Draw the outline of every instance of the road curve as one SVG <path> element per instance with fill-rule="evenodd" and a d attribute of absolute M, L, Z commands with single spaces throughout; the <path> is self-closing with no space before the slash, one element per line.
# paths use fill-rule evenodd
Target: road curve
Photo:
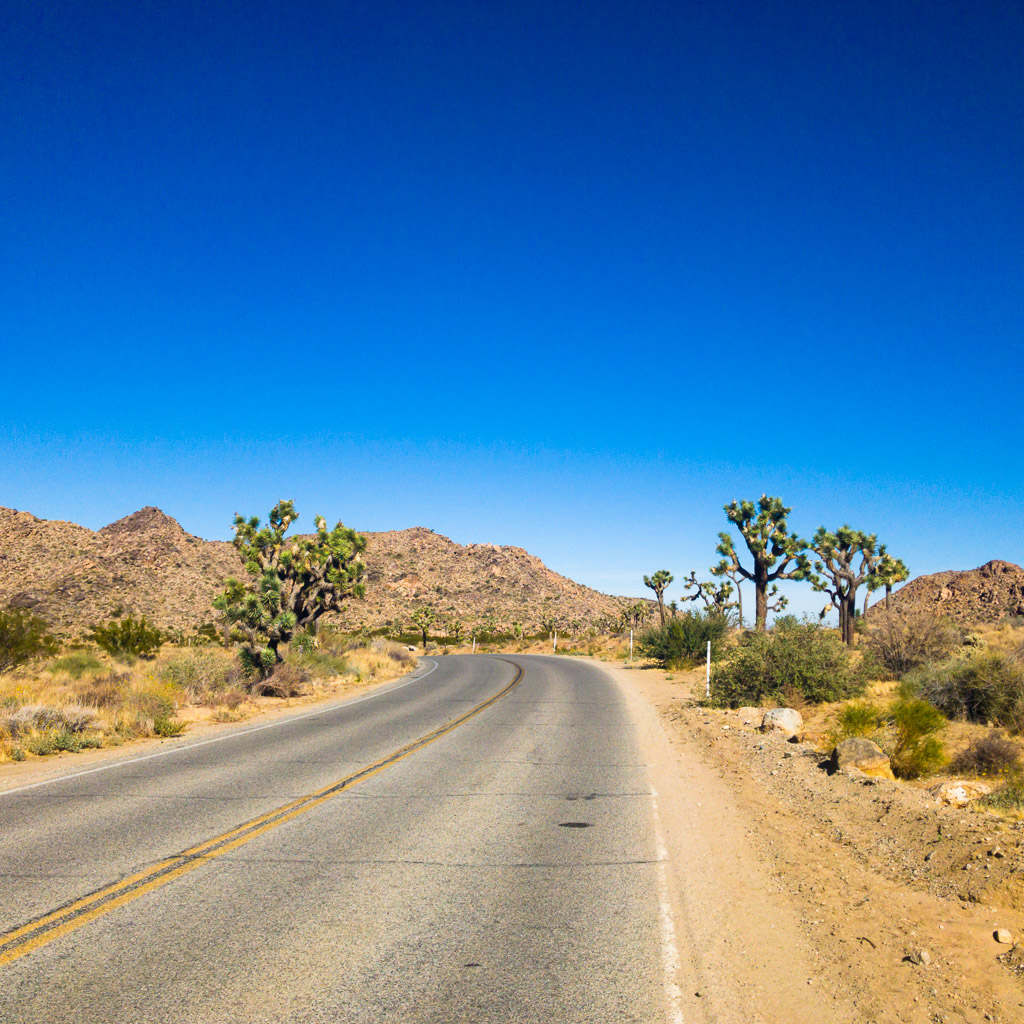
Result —
<path fill-rule="evenodd" d="M 352 1022 L 648 1022 L 672 1020 L 664 986 L 664 913 L 650 785 L 626 702 L 613 679 L 596 666 L 564 658 L 450 656 L 422 666 L 411 680 L 319 713 L 202 744 L 183 744 L 165 756 L 137 759 L 0 796 L 0 932 L 9 936 L 7 962 L 0 934 L 0 1022 Z"/>

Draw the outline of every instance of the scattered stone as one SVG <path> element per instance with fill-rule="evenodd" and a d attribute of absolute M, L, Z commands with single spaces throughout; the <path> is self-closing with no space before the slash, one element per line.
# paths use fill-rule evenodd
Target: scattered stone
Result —
<path fill-rule="evenodd" d="M 829 763 L 829 770 L 831 774 L 841 769 L 856 769 L 868 777 L 894 780 L 889 759 L 877 744 L 863 737 L 852 737 L 842 741 L 833 749 Z"/>
<path fill-rule="evenodd" d="M 931 860 L 934 855 L 934 851 L 930 851 L 925 854 L 924 860 L 927 862 Z"/>
<path fill-rule="evenodd" d="M 963 781 L 955 780 L 943 783 L 929 790 L 932 796 L 941 804 L 959 808 L 965 807 L 973 801 L 988 794 L 992 791 L 992 787 L 985 783 L 974 781 Z"/>
<path fill-rule="evenodd" d="M 915 965 L 927 967 L 931 964 L 932 960 L 931 954 L 929 950 L 924 948 L 919 948 L 911 951 L 908 955 L 904 957 L 904 960 Z"/>
<path fill-rule="evenodd" d="M 780 732 L 789 742 L 798 742 L 802 739 L 804 725 L 802 717 L 798 711 L 788 708 L 776 708 L 767 711 L 764 715 L 759 730 L 765 733 Z"/>
<path fill-rule="evenodd" d="M 1000 928 L 993 933 L 995 941 L 1000 944 L 1013 945 L 1013 935 L 1009 930 Z"/>
<path fill-rule="evenodd" d="M 999 846 L 995 846 L 994 848 L 989 851 L 989 856 L 993 857 L 997 859 L 1001 859 L 1005 857 L 1004 853 Z"/>

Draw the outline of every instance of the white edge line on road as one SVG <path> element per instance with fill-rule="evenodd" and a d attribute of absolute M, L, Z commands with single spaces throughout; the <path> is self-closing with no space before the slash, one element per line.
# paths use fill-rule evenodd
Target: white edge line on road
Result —
<path fill-rule="evenodd" d="M 9 795 L 133 764 L 179 753 L 242 736 L 341 710 L 357 704 L 401 689 L 425 678 L 437 668 L 437 662 L 433 661 L 430 668 L 421 675 L 415 676 L 400 684 L 381 689 L 372 693 L 318 710 L 281 719 L 277 721 L 228 733 L 224 735 L 150 754 L 111 763 L 93 768 L 6 790 L 0 792 L 0 798 Z"/>
<path fill-rule="evenodd" d="M 651 786 L 651 796 L 656 846 L 660 934 L 664 974 L 663 981 L 667 1007 L 667 1019 L 670 1024 L 683 1024 L 681 1005 L 681 990 L 677 979 L 680 968 L 680 957 L 672 908 L 668 874 L 668 853 L 661 824 L 656 790 Z"/>

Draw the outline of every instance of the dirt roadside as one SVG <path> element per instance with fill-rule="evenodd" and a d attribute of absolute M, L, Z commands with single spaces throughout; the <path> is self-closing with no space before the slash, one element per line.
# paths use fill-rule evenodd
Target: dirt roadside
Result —
<path fill-rule="evenodd" d="M 821 771 L 815 750 L 742 729 L 734 712 L 710 712 L 693 706 L 688 689 L 656 670 L 614 668 L 604 663 L 626 692 L 651 769 L 673 872 L 683 966 L 682 1018 L 686 1021 L 842 1024 L 1019 1022 L 1024 1019 L 1024 950 L 996 943 L 993 933 L 999 927 L 1024 935 L 1021 901 L 1024 884 L 1024 823 L 1002 823 L 990 815 L 939 807 L 924 791 L 894 783 L 863 784 Z"/>

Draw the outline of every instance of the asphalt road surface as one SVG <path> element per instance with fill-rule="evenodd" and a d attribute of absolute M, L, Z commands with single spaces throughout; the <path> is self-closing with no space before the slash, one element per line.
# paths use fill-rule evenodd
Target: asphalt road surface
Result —
<path fill-rule="evenodd" d="M 201 743 L 190 741 L 0 796 L 0 1019 L 4 1022 L 319 1022 L 373 1024 L 384 1022 L 661 1022 L 675 1019 L 666 985 L 665 907 L 659 895 L 659 850 L 650 782 L 623 694 L 599 667 L 565 658 L 453 656 L 423 662 L 413 677 L 345 703 Z"/>

